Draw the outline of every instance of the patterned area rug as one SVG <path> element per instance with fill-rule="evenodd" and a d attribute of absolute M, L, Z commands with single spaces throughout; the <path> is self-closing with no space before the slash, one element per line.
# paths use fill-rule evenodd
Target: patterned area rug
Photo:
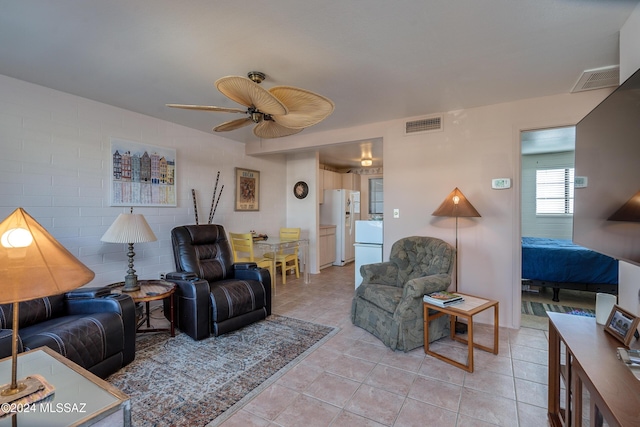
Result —
<path fill-rule="evenodd" d="M 542 303 L 538 302 L 526 301 L 522 300 L 522 314 L 531 315 L 541 317 L 548 317 L 546 311 L 566 313 L 591 317 L 595 317 L 595 311 L 590 309 L 578 308 L 555 304 Z"/>
<path fill-rule="evenodd" d="M 133 426 L 205 426 L 245 398 L 249 398 L 279 377 L 303 357 L 335 333 L 339 329 L 272 314 L 267 320 L 255 323 L 232 333 L 195 342 L 187 334 L 178 333 L 173 339 L 165 333 L 139 335 L 137 339 L 136 360 L 106 380 L 131 397 L 132 419 Z"/>

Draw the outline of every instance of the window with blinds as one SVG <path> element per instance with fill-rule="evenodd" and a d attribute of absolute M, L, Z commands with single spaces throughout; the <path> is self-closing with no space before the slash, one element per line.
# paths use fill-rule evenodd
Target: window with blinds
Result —
<path fill-rule="evenodd" d="M 547 214 L 565 214 L 569 215 L 573 214 L 574 194 L 574 168 L 560 168 L 558 169 L 542 169 L 536 170 L 536 214 L 544 215 Z"/>
<path fill-rule="evenodd" d="M 369 178 L 369 214 L 383 214 L 383 208 L 384 204 L 383 199 L 383 178 Z"/>

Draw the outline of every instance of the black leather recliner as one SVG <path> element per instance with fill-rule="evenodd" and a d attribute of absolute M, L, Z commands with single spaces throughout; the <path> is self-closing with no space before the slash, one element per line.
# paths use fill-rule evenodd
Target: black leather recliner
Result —
<path fill-rule="evenodd" d="M 247 262 L 234 264 L 231 247 L 224 229 L 220 224 L 176 226 L 171 233 L 175 265 L 177 271 L 167 274 L 166 280 L 175 283 L 177 287 L 174 297 L 174 307 L 176 326 L 195 340 L 224 334 L 265 318 L 271 314 L 271 277 L 267 269 L 260 268 L 254 263 Z M 165 299 L 165 313 L 169 313 L 168 303 Z"/>
<path fill-rule="evenodd" d="M 26 351 L 43 346 L 49 347 L 55 351 L 101 378 L 105 378 L 135 359 L 136 322 L 135 305 L 130 295 L 115 295 L 106 287 L 99 288 L 82 288 L 63 294 L 36 299 L 19 303 L 19 352 Z M 13 304 L 2 304 L 0 310 L 0 358 L 11 356 Z"/>

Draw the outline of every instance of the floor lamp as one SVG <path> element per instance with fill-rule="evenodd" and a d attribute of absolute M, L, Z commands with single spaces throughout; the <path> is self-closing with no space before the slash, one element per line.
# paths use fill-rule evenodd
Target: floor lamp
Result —
<path fill-rule="evenodd" d="M 60 294 L 82 286 L 94 278 L 94 273 L 77 259 L 57 241 L 39 224 L 21 208 L 18 208 L 0 224 L 0 304 L 12 303 L 12 360 L 11 383 L 0 386 L 0 402 L 4 405 L 10 402 L 35 402 L 51 393 L 53 386 L 47 383 L 45 379 L 38 375 L 30 375 L 23 379 L 17 380 L 17 367 L 19 308 L 19 302 Z"/>
<path fill-rule="evenodd" d="M 439 207 L 433 212 L 432 216 L 455 217 L 455 243 L 456 255 L 454 263 L 455 263 L 455 271 L 454 292 L 457 292 L 458 288 L 458 238 L 458 218 L 461 217 L 482 217 L 481 216 L 471 203 L 466 198 L 458 188 L 456 187 L 445 199 Z"/>

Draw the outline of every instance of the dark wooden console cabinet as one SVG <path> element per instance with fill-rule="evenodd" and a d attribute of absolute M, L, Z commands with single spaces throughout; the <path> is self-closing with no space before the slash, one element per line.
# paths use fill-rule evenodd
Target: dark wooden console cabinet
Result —
<path fill-rule="evenodd" d="M 583 388 L 589 392 L 589 426 L 601 426 L 603 418 L 610 427 L 623 427 L 640 426 L 640 382 L 623 362 L 617 358 L 616 348 L 623 345 L 604 330 L 603 326 L 597 324 L 594 318 L 557 313 L 549 313 L 549 361 L 548 416 L 552 427 L 582 427 Z M 634 339 L 630 347 L 638 347 L 638 341 Z M 562 392 L 565 398 L 560 400 Z"/>

